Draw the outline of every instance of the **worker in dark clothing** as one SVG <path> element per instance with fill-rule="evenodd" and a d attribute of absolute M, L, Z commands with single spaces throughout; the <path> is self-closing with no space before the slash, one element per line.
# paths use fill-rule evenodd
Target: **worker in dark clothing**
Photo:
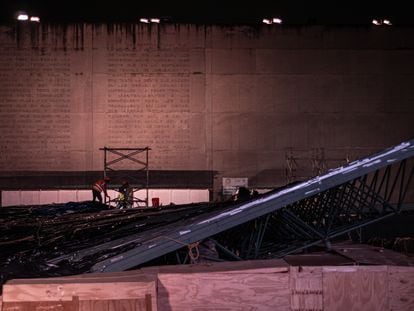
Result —
<path fill-rule="evenodd" d="M 96 198 L 102 205 L 102 201 L 103 201 L 101 193 L 103 192 L 105 196 L 105 198 L 108 198 L 110 202 L 110 197 L 107 193 L 107 185 L 110 181 L 110 179 L 107 175 L 104 179 L 97 180 L 92 186 L 93 202 Z"/>
<path fill-rule="evenodd" d="M 251 198 L 250 190 L 247 188 L 242 186 L 238 188 L 236 195 L 236 201 L 241 202 L 245 201 Z"/>

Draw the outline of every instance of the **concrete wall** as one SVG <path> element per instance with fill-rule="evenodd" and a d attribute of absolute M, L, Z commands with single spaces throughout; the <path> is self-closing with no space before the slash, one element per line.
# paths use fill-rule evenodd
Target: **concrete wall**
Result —
<path fill-rule="evenodd" d="M 17 25 L 0 27 L 0 171 L 98 171 L 103 169 L 103 147 L 150 147 L 150 169 L 216 171 L 215 192 L 220 190 L 222 177 L 248 177 L 251 187 L 272 187 L 284 184 L 288 180 L 312 175 L 320 166 L 333 167 L 414 137 L 414 28 L 283 27 L 251 26 L 144 25 L 138 24 L 110 25 L 73 24 L 69 25 Z M 286 170 L 289 159 L 297 159 L 295 170 Z M 129 165 L 120 164 L 119 169 L 132 169 Z"/>

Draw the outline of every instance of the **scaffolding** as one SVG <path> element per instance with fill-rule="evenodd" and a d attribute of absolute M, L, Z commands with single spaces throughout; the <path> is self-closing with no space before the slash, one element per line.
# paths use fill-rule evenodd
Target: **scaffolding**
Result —
<path fill-rule="evenodd" d="M 143 203 L 145 207 L 149 207 L 148 197 L 149 199 L 149 168 L 148 164 L 150 147 L 138 148 L 114 148 L 105 147 L 99 149 L 104 151 L 104 177 L 108 176 L 116 180 L 120 178 L 128 180 L 132 188 L 132 207 L 142 207 Z M 121 162 L 129 162 L 129 164 L 134 164 L 134 169 L 122 170 L 116 167 Z M 136 197 L 136 193 L 141 190 L 144 190 L 145 195 L 144 199 Z M 113 202 L 117 203 L 118 199 L 114 198 L 109 203 Z"/>
<path fill-rule="evenodd" d="M 285 171 L 286 175 L 286 183 L 288 184 L 297 181 L 302 181 L 326 173 L 331 168 L 331 164 L 340 165 L 350 163 L 350 158 L 349 151 L 345 149 L 345 156 L 342 158 L 327 158 L 326 153 L 324 148 L 314 148 L 305 150 L 288 148 L 285 151 L 286 167 Z"/>

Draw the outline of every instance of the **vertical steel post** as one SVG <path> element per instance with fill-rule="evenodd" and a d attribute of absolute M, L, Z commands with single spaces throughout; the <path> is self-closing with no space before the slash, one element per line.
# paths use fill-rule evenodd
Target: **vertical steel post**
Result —
<path fill-rule="evenodd" d="M 146 150 L 146 207 L 150 206 L 149 205 L 149 186 L 149 148 L 147 145 Z"/>
<path fill-rule="evenodd" d="M 108 148 L 104 147 L 104 178 L 108 177 L 107 176 L 107 149 Z M 105 193 L 104 196 L 104 204 L 106 204 L 107 203 L 106 198 L 107 200 Z"/>

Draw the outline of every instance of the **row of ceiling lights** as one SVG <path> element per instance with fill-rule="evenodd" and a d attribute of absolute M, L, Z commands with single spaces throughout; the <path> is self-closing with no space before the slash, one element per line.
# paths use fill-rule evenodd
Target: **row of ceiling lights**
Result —
<path fill-rule="evenodd" d="M 20 21 L 27 21 L 29 20 L 33 22 L 40 22 L 40 18 L 37 16 L 29 16 L 28 14 L 24 13 L 19 13 L 16 15 L 16 19 Z M 139 20 L 142 23 L 160 23 L 160 18 L 146 18 L 144 17 Z"/>
<path fill-rule="evenodd" d="M 373 24 L 377 26 L 385 25 L 390 26 L 392 25 L 391 21 L 388 19 L 373 19 L 372 21 L 372 25 Z"/>
<path fill-rule="evenodd" d="M 161 19 L 160 21 L 160 18 L 149 18 L 143 17 L 142 19 L 141 17 L 139 21 L 142 23 L 160 23 Z"/>
<path fill-rule="evenodd" d="M 265 24 L 282 24 L 282 19 L 278 18 L 279 17 L 276 17 L 272 18 L 263 18 L 262 22 Z"/>
<path fill-rule="evenodd" d="M 36 16 L 30 16 L 27 14 L 23 12 L 19 12 L 16 16 L 16 19 L 20 21 L 28 21 L 28 20 L 32 22 L 40 22 L 40 17 Z"/>
<path fill-rule="evenodd" d="M 265 24 L 271 25 L 272 24 L 282 24 L 282 19 L 277 17 L 272 17 L 274 18 L 263 18 L 262 21 Z M 391 26 L 392 24 L 390 20 L 388 19 L 373 19 L 372 22 L 373 25 L 379 26 L 384 25 Z"/>
<path fill-rule="evenodd" d="M 16 18 L 20 21 L 27 21 L 29 20 L 33 22 L 40 22 L 40 18 L 37 16 L 29 16 L 28 14 L 24 13 L 18 13 Z M 282 19 L 278 17 L 274 17 L 272 18 L 263 18 L 262 21 L 265 24 L 271 25 L 272 24 L 282 24 Z M 391 26 L 392 24 L 390 20 L 388 19 L 373 19 L 371 24 L 378 26 L 384 25 Z M 161 22 L 160 18 L 149 18 L 143 17 L 138 20 L 142 23 L 157 23 L 157 24 Z"/>

